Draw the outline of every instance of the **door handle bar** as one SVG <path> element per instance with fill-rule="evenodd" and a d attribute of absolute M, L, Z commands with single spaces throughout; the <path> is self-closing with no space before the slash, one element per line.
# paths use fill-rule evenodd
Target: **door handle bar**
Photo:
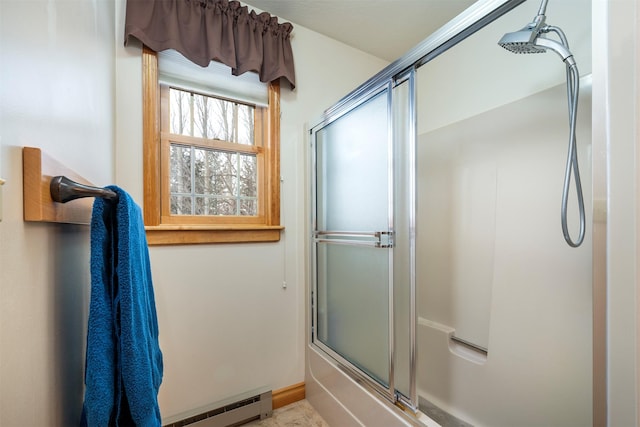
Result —
<path fill-rule="evenodd" d="M 379 248 L 393 248 L 393 232 L 387 231 L 363 232 L 358 232 L 322 231 L 314 231 L 314 239 L 316 243 L 321 243 L 340 244 L 358 246 L 367 246 Z M 366 238 L 372 238 L 376 240 L 370 239 L 366 241 Z"/>

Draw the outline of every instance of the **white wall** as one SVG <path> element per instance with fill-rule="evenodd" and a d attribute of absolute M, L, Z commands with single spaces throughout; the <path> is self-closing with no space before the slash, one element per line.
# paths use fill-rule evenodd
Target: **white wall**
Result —
<path fill-rule="evenodd" d="M 529 1 L 418 70 L 420 136 L 418 143 L 418 311 L 421 318 L 419 330 L 419 386 L 425 397 L 476 426 L 591 425 L 592 415 L 592 290 L 591 129 L 591 78 L 583 79 L 578 118 L 578 151 L 588 222 L 585 243 L 575 250 L 565 244 L 560 225 L 560 206 L 569 132 L 564 65 L 556 54 L 514 55 L 496 45 L 503 33 L 520 29 L 535 16 L 539 3 Z M 582 75 L 591 73 L 591 1 L 549 2 L 547 24 L 560 26 L 565 31 Z M 489 349 L 487 358 L 471 357 L 447 338 L 452 331 L 455 336 Z M 569 223 L 572 237 L 577 238 L 577 212 L 573 188 L 569 205 Z"/>
<path fill-rule="evenodd" d="M 117 183 L 142 202 L 141 71 L 139 48 L 123 48 L 124 1 L 3 0 L 0 4 L 0 87 L 2 91 L 0 125 L 0 178 L 8 180 L 3 189 L 3 218 L 0 227 L 0 426 L 77 425 L 83 400 L 84 357 L 89 291 L 89 228 L 82 226 L 24 223 L 22 219 L 22 146 L 36 146 L 97 185 Z M 281 243 L 268 244 L 191 246 L 151 248 L 151 256 L 162 347 L 165 360 L 165 376 L 159 397 L 164 417 L 264 385 L 275 389 L 304 381 L 304 319 L 303 224 L 305 123 L 386 64 L 382 61 L 297 26 L 293 43 L 299 85 L 295 92 L 282 89 L 282 221 L 286 228 Z"/>
<path fill-rule="evenodd" d="M 606 292 L 607 326 L 607 381 L 608 426 L 638 425 L 638 326 L 638 289 L 639 281 L 637 260 L 638 252 L 638 198 L 637 177 L 639 148 L 638 143 L 638 34 L 639 12 L 637 2 L 629 0 L 594 1 L 594 50 L 594 100 L 601 107 L 594 111 L 598 134 L 594 149 L 608 154 L 605 172 L 608 178 L 608 186 L 604 193 L 608 198 L 606 207 L 608 218 L 606 234 L 607 248 Z"/>
<path fill-rule="evenodd" d="M 304 381 L 305 307 L 304 232 L 307 219 L 304 215 L 305 188 L 305 123 L 319 116 L 322 111 L 383 67 L 386 63 L 294 24 L 292 43 L 296 68 L 297 88 L 292 92 L 284 84 L 281 91 L 281 172 L 283 179 L 281 191 L 281 221 L 285 228 L 280 243 L 153 247 L 150 251 L 159 321 L 161 347 L 164 355 L 165 374 L 159 397 L 163 418 L 263 386 L 276 389 Z M 137 200 L 142 200 L 141 76 L 140 47 L 122 47 L 123 8 L 119 6 L 117 14 L 116 72 L 117 78 L 116 175 L 117 183 L 130 191 Z"/>
<path fill-rule="evenodd" d="M 566 89 L 560 85 L 424 135 L 419 139 L 418 236 L 419 388 L 428 399 L 476 426 L 528 426 L 555 425 L 580 427 L 591 424 L 592 381 L 592 346 L 591 226 L 582 247 L 573 249 L 564 242 L 560 226 L 560 200 L 567 142 Z M 578 122 L 579 155 L 587 214 L 591 218 L 591 87 L 585 84 L 581 94 Z M 448 341 L 451 331 L 457 337 L 488 348 L 488 356 L 483 360 Z M 569 224 L 575 238 L 577 212 L 572 203 L 569 210 Z M 544 110 L 544 126 L 538 126 Z"/>
<path fill-rule="evenodd" d="M 608 1 L 596 1 L 592 2 L 593 44 L 593 130 L 594 186 L 594 236 L 606 246 L 607 265 L 594 264 L 594 284 L 595 306 L 599 316 L 606 307 L 606 319 L 598 319 L 597 329 L 606 329 L 607 338 L 598 335 L 595 345 L 599 360 L 596 361 L 596 388 L 593 392 L 607 397 L 606 409 L 599 405 L 595 409 L 599 426 L 605 409 L 607 413 L 604 422 L 611 426 L 638 425 L 638 341 L 638 256 L 638 173 L 637 95 L 638 81 L 637 65 L 639 9 L 636 1 L 626 0 Z M 565 2 L 550 2 L 547 16 L 551 16 L 551 7 Z M 606 380 L 602 374 L 602 364 L 606 365 Z M 607 346 L 603 355 L 599 346 Z M 578 63 L 583 71 L 582 61 L 578 58 Z M 520 74 L 514 74 L 513 79 L 518 79 Z"/>
<path fill-rule="evenodd" d="M 114 36 L 114 4 L 106 1 L 3 0 L 0 6 L 0 177 L 8 180 L 3 189 L 3 218 L 0 224 L 0 426 L 78 425 L 83 400 L 84 358 L 89 290 L 89 227 L 22 222 L 22 146 L 36 146 L 95 184 L 106 185 L 113 180 Z"/>
<path fill-rule="evenodd" d="M 542 54 L 516 55 L 505 50 L 497 44 L 503 34 L 519 30 L 534 18 L 538 10 L 539 2 L 529 0 L 495 21 L 435 60 L 436 66 L 429 66 L 429 82 L 437 82 L 437 88 L 427 85 L 418 86 L 420 97 L 429 100 L 421 105 L 424 119 L 419 124 L 419 134 L 449 124 L 514 101 L 564 82 L 565 76 L 563 64 L 559 56 L 551 52 Z M 591 0 L 562 0 L 549 2 L 546 12 L 547 24 L 561 27 L 566 34 L 581 75 L 590 74 L 592 69 L 591 32 Z M 465 102 L 460 102 L 454 94 L 464 94 Z M 556 38 L 555 34 L 549 34 L 549 38 Z"/>

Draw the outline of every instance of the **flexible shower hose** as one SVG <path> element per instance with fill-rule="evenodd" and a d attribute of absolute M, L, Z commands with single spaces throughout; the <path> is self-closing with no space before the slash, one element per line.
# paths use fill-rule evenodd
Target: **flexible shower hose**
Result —
<path fill-rule="evenodd" d="M 564 59 L 566 67 L 567 95 L 569 112 L 570 130 L 567 159 L 566 164 L 562 198 L 561 213 L 561 221 L 564 238 L 568 245 L 572 247 L 578 247 L 582 244 L 585 234 L 585 212 L 582 188 L 578 164 L 576 136 L 576 129 L 579 89 L 579 72 L 576 63 L 572 56 Z M 572 172 L 574 176 L 579 214 L 579 234 L 577 240 L 573 240 L 568 229 L 567 218 L 567 209 Z M 544 33 L 553 32 L 559 37 L 562 45 L 569 51 L 569 46 L 568 41 L 562 29 L 556 26 L 545 26 L 540 31 Z"/>
<path fill-rule="evenodd" d="M 579 87 L 579 73 L 576 64 L 566 64 L 568 103 L 569 107 L 570 125 L 570 130 L 569 143 L 565 173 L 562 199 L 561 214 L 562 231 L 566 242 L 572 247 L 577 247 L 581 245 L 584 239 L 585 233 L 585 213 L 583 196 L 578 163 L 576 143 L 576 127 Z M 570 185 L 572 172 L 573 172 L 576 190 L 579 213 L 579 234 L 577 240 L 572 239 L 568 229 L 567 220 L 567 209 Z"/>

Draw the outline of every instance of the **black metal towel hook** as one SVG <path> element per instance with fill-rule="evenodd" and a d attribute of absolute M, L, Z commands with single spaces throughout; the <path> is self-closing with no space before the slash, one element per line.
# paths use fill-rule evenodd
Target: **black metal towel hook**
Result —
<path fill-rule="evenodd" d="M 98 197 L 113 201 L 117 201 L 118 197 L 117 193 L 111 190 L 103 188 L 95 187 L 78 183 L 64 176 L 56 176 L 51 179 L 50 184 L 50 191 L 52 200 L 56 202 L 63 203 L 79 198 L 90 197 Z"/>

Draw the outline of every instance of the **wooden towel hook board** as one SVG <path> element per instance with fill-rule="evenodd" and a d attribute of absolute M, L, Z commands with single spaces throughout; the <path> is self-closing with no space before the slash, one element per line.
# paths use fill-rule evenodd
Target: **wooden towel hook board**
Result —
<path fill-rule="evenodd" d="M 28 147 L 23 147 L 23 185 L 24 221 L 82 224 L 90 225 L 93 205 L 93 200 L 84 197 L 100 197 L 111 198 L 116 195 L 112 191 L 94 187 L 90 182 L 57 161 L 43 153 L 40 148 Z M 52 197 L 52 186 L 56 188 L 53 193 L 59 202 L 54 201 Z M 65 203 L 72 199 L 74 203 Z"/>

